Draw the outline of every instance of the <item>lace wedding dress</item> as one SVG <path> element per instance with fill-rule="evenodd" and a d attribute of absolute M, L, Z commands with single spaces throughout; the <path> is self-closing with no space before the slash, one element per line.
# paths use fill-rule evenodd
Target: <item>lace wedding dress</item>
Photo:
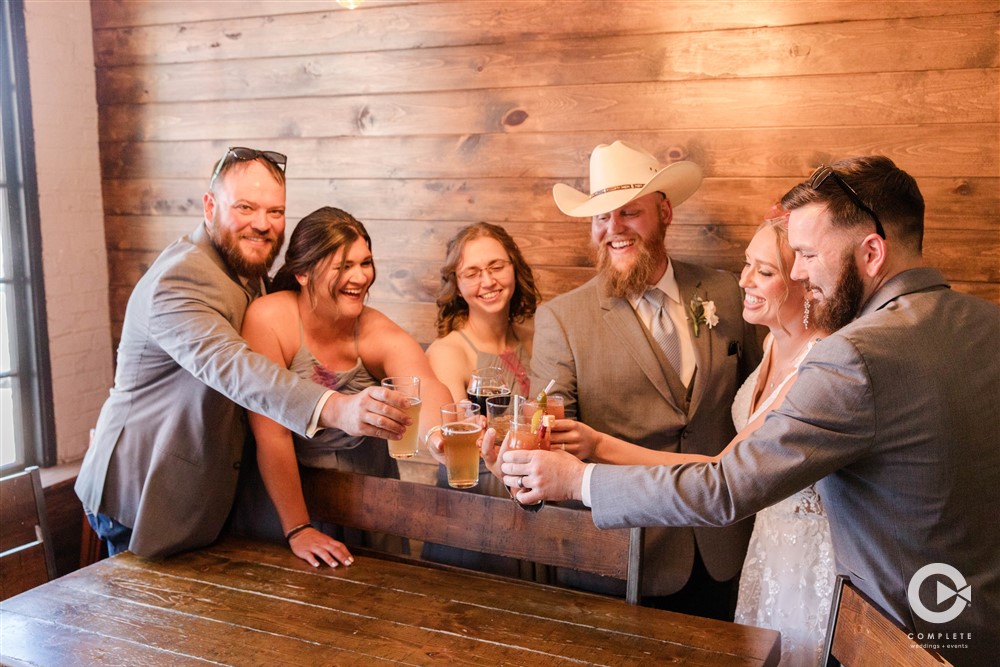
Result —
<path fill-rule="evenodd" d="M 735 622 L 778 630 L 781 634 L 781 667 L 815 666 L 820 663 L 835 580 L 835 567 L 829 526 L 821 500 L 814 487 L 811 486 L 757 513 L 741 577 Z M 747 379 L 736 395 L 733 407 L 733 420 L 738 431 L 762 412 L 769 410 L 784 385 L 794 379 L 794 373 L 785 378 L 762 402 L 754 414 L 749 413 L 760 370 L 759 366 Z M 770 353 L 771 339 L 769 335 L 765 345 L 765 363 Z M 808 347 L 795 361 L 796 368 L 808 351 Z"/>

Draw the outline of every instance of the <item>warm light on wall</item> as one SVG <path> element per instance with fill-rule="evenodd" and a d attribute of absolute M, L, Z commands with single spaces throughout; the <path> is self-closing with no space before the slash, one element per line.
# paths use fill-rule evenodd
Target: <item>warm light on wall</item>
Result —
<path fill-rule="evenodd" d="M 350 9 L 354 9 L 358 7 L 362 4 L 363 0 L 336 0 L 339 5 L 345 8 Z"/>

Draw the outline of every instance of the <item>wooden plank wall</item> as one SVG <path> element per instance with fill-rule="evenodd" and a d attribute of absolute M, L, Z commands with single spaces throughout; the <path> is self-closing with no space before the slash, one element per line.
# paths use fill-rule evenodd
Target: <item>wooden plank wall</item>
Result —
<path fill-rule="evenodd" d="M 925 256 L 962 290 L 1000 303 L 1000 141 L 998 137 L 998 0 L 799 0 L 613 1 L 555 0 L 369 1 L 354 12 L 339 8 L 332 0 L 237 2 L 92 0 L 112 315 L 117 339 L 129 291 L 162 247 L 197 223 L 211 166 L 228 145 L 247 145 L 288 153 L 288 223 L 325 204 L 353 212 L 371 230 L 379 273 L 372 301 L 425 343 L 432 339 L 438 269 L 446 239 L 465 224 L 481 220 L 502 224 L 515 236 L 535 269 L 546 299 L 580 284 L 591 275 L 587 222 L 563 217 L 550 198 L 552 184 L 565 181 L 585 189 L 589 151 L 618 137 L 649 147 L 663 160 L 692 159 L 704 168 L 707 178 L 699 193 L 678 209 L 667 239 L 672 255 L 738 271 L 745 245 L 766 206 L 823 162 L 854 154 L 885 153 L 918 179 L 928 204 Z"/>

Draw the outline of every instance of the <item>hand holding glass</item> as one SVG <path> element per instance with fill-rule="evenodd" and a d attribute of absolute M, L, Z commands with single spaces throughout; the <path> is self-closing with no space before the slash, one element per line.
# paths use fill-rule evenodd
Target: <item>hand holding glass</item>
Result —
<path fill-rule="evenodd" d="M 420 376 L 397 376 L 383 379 L 381 385 L 406 396 L 409 403 L 406 413 L 412 420 L 412 424 L 408 426 L 400 440 L 389 440 L 389 453 L 391 457 L 398 459 L 412 458 L 417 451 L 419 424 L 419 418 L 421 406 L 420 391 Z"/>
<path fill-rule="evenodd" d="M 518 419 L 532 425 L 534 431 L 538 437 L 538 443 L 537 447 L 546 450 L 551 448 L 550 435 L 551 421 L 555 419 L 565 419 L 565 413 L 563 396 L 548 396 L 543 410 L 538 401 L 526 401 L 522 403 Z"/>

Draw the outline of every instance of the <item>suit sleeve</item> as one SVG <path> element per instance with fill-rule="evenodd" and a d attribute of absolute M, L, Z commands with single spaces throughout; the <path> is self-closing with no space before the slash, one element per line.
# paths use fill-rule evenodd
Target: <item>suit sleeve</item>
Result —
<path fill-rule="evenodd" d="M 153 289 L 149 334 L 175 362 L 199 380 L 246 409 L 268 416 L 296 433 L 305 434 L 316 407 L 326 390 L 317 384 L 301 379 L 293 372 L 279 366 L 266 357 L 252 351 L 224 313 L 226 306 L 225 283 L 220 284 L 218 271 L 192 271 L 190 265 L 179 265 L 167 271 Z"/>
<path fill-rule="evenodd" d="M 762 426 L 727 452 L 719 462 L 650 467 L 598 465 L 593 471 L 590 490 L 595 524 L 602 528 L 633 526 L 726 526 L 753 514 L 865 456 L 873 446 L 875 434 L 875 412 L 865 363 L 851 342 L 833 335 L 816 345 L 800 369 L 799 376 L 782 405 L 770 413 Z"/>
<path fill-rule="evenodd" d="M 565 413 L 567 418 L 575 419 L 577 415 L 577 380 L 576 363 L 564 324 L 548 305 L 542 305 L 536 313 L 534 323 L 534 333 L 531 366 L 531 388 L 532 396 L 537 395 L 553 378 L 556 382 L 552 393 L 562 395 L 564 399 Z"/>

